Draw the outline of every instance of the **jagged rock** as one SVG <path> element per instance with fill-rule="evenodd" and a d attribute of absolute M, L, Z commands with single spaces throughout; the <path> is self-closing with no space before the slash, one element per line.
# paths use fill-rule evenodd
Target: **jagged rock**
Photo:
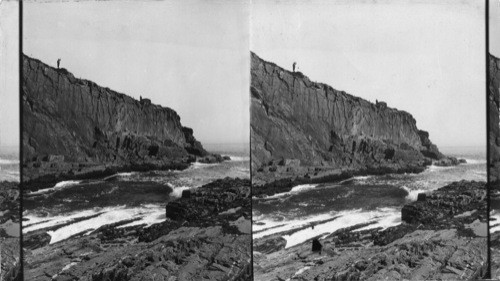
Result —
<path fill-rule="evenodd" d="M 267 251 L 265 255 L 254 255 L 255 280 L 429 280 L 480 280 L 487 275 L 488 262 L 486 228 L 486 183 L 462 181 L 452 183 L 426 195 L 426 200 L 408 203 L 402 210 L 411 210 L 402 224 L 382 230 L 380 228 L 355 231 L 368 225 L 362 224 L 338 230 L 319 240 L 323 245 L 322 254 L 311 253 L 311 240 L 289 248 L 274 248 L 274 251 Z M 266 241 L 272 242 L 284 235 L 291 235 L 290 230 L 257 239 L 253 243 L 259 246 L 258 251 L 265 250 Z M 478 229 L 473 230 L 476 224 Z"/>
<path fill-rule="evenodd" d="M 170 220 L 144 228 L 140 226 L 117 228 L 118 224 L 107 225 L 99 228 L 89 235 L 76 237 L 32 250 L 26 250 L 24 268 L 25 280 L 92 280 L 96 281 L 127 280 L 231 280 L 239 281 L 251 280 L 251 235 L 231 222 L 250 221 L 251 214 L 250 189 L 250 181 L 246 179 L 234 179 L 226 178 L 212 182 L 192 191 L 190 198 L 181 198 L 167 205 L 179 207 L 183 212 L 179 220 Z M 218 204 L 219 209 L 210 207 Z M 119 222 L 124 225 L 129 222 Z"/>
<path fill-rule="evenodd" d="M 191 196 L 191 191 L 189 190 L 183 190 L 182 193 L 181 198 L 184 198 L 189 199 Z"/>
<path fill-rule="evenodd" d="M 28 189 L 35 185 L 41 187 L 52 184 L 58 180 L 64 180 L 94 173 L 105 173 L 105 169 L 123 170 L 140 169 L 140 170 L 186 168 L 189 162 L 194 161 L 196 156 L 201 157 L 208 155 L 199 142 L 194 138 L 192 129 L 182 126 L 180 118 L 174 110 L 154 104 L 146 105 L 128 96 L 98 85 L 93 82 L 76 78 L 66 70 L 52 68 L 40 61 L 23 55 L 22 105 L 23 109 L 23 182 Z"/>
<path fill-rule="evenodd" d="M 204 157 L 198 158 L 198 160 L 197 161 L 201 163 L 211 164 L 212 163 L 219 163 L 224 161 L 228 159 L 224 159 L 221 155 L 216 154 L 212 154 Z"/>
<path fill-rule="evenodd" d="M 438 160 L 432 163 L 435 164 L 433 165 L 445 167 L 450 166 L 455 166 L 461 163 L 463 163 L 458 159 L 454 157 L 445 157 L 443 158 Z"/>
<path fill-rule="evenodd" d="M 317 238 L 312 240 L 312 252 L 320 252 L 321 254 L 322 246 L 322 245 L 318 239 Z"/>
<path fill-rule="evenodd" d="M 27 249 L 33 249 L 40 248 L 49 244 L 51 239 L 51 236 L 45 231 L 35 231 L 37 232 L 29 233 L 29 235 L 25 235 L 23 238 L 23 247 Z"/>
<path fill-rule="evenodd" d="M 253 178 L 257 184 L 268 183 L 283 178 L 293 178 L 300 174 L 305 175 L 311 179 L 321 177 L 329 171 L 350 169 L 351 172 L 384 170 L 394 172 L 401 172 L 410 169 L 423 168 L 434 160 L 438 160 L 444 157 L 430 140 L 427 132 L 418 130 L 415 120 L 409 113 L 388 107 L 384 102 L 373 103 L 334 89 L 328 85 L 311 81 L 305 75 L 288 71 L 270 62 L 265 61 L 252 52 L 251 58 L 251 145 Z M 310 174 L 307 170 L 319 167 L 323 170 Z M 282 161 L 281 168 L 276 161 Z M 288 163 L 286 159 L 295 159 Z M 286 163 L 293 167 L 288 169 Z"/>
<path fill-rule="evenodd" d="M 9 281 L 20 280 L 20 269 L 21 265 L 20 254 L 20 242 L 19 233 L 13 236 L 12 232 L 7 232 L 4 228 L 0 228 L 0 280 L 5 281 Z M 0 226 L 9 221 L 20 224 L 20 211 L 19 184 L 15 182 L 0 182 Z"/>
<path fill-rule="evenodd" d="M 405 205 L 402 209 L 402 220 L 411 224 L 419 223 L 431 225 L 437 222 L 451 224 L 454 216 L 471 210 L 478 210 L 486 208 L 484 200 L 486 192 L 483 182 L 475 182 L 461 181 L 443 187 L 425 196 L 425 200 L 419 200 Z"/>

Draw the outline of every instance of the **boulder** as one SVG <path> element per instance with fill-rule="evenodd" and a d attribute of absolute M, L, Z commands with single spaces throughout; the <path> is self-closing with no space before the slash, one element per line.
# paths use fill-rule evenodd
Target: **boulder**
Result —
<path fill-rule="evenodd" d="M 318 241 L 320 240 L 316 238 L 312 240 L 312 252 L 319 252 L 321 253 L 323 245 L 322 247 L 322 245 L 320 241 Z"/>

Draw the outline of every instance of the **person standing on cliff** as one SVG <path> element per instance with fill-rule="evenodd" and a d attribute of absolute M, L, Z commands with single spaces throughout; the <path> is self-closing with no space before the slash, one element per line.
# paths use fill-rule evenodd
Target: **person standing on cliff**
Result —
<path fill-rule="evenodd" d="M 295 72 L 296 64 L 296 62 L 294 62 L 293 65 L 293 72 Z"/>
<path fill-rule="evenodd" d="M 58 58 L 57 63 L 57 68 L 59 69 L 60 68 L 60 64 L 61 60 L 62 59 Z"/>

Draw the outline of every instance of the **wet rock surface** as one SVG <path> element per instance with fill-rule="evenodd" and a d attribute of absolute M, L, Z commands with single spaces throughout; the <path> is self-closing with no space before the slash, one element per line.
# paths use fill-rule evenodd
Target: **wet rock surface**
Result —
<path fill-rule="evenodd" d="M 378 228 L 354 231 L 369 225 L 369 223 L 338 230 L 319 241 L 323 246 L 320 254 L 311 250 L 313 238 L 301 244 L 289 248 L 281 247 L 273 247 L 284 233 L 279 233 L 254 240 L 254 268 L 255 280 L 430 280 L 478 280 L 487 275 L 486 187 L 484 182 L 461 181 L 450 184 L 424 196 L 420 196 L 419 201 L 406 204 L 402 211 L 403 222 L 399 225 L 382 230 Z"/>
<path fill-rule="evenodd" d="M 23 187 L 33 190 L 46 187 L 63 180 L 99 177 L 127 171 L 145 171 L 155 169 L 185 169 L 199 157 L 213 162 L 225 160 L 220 156 L 209 154 L 196 139 L 192 129 L 182 126 L 179 115 L 172 109 L 140 100 L 136 100 L 128 96 L 98 85 L 91 81 L 75 78 L 73 74 L 64 69 L 56 69 L 38 60 L 23 55 L 22 105 L 23 109 Z"/>
<path fill-rule="evenodd" d="M 168 218 L 162 223 L 148 227 L 136 226 L 120 228 L 115 227 L 128 221 L 117 224 L 104 226 L 85 236 L 80 235 L 54 244 L 34 246 L 25 250 L 25 280 L 243 280 L 251 280 L 250 227 L 251 208 L 250 204 L 250 181 L 226 178 L 218 180 L 191 191 L 189 195 L 167 204 L 165 210 Z"/>
<path fill-rule="evenodd" d="M 273 183 L 282 179 L 322 179 L 339 176 L 346 173 L 357 174 L 375 174 L 383 172 L 404 172 L 423 169 L 434 161 L 442 165 L 455 165 L 460 162 L 456 159 L 450 159 L 440 153 L 437 147 L 430 141 L 428 133 L 417 128 L 415 120 L 409 113 L 388 107 L 386 103 L 377 101 L 375 104 L 365 100 L 334 89 L 328 85 L 311 81 L 301 73 L 287 71 L 271 62 L 267 62 L 251 53 L 251 136 L 253 183 L 257 186 Z"/>
<path fill-rule="evenodd" d="M 20 236 L 20 217 L 19 184 L 14 182 L 0 182 L 0 262 L 1 260 L 0 280 L 4 281 L 21 280 L 20 267 Z"/>

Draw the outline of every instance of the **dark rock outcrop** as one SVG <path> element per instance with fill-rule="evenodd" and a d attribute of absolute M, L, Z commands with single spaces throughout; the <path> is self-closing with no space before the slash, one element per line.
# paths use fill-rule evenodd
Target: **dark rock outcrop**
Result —
<path fill-rule="evenodd" d="M 34 181 L 52 183 L 59 179 L 76 178 L 83 175 L 98 175 L 107 174 L 121 170 L 138 170 L 174 168 L 185 168 L 189 162 L 195 161 L 196 157 L 204 157 L 209 155 L 193 135 L 193 130 L 182 126 L 179 115 L 172 109 L 136 100 L 128 96 L 98 85 L 93 82 L 76 78 L 65 69 L 55 69 L 38 60 L 23 55 L 22 103 L 23 109 L 23 181 L 29 188 L 29 183 Z"/>
<path fill-rule="evenodd" d="M 20 253 L 21 255 L 20 238 L 20 219 L 19 184 L 14 182 L 0 182 L 0 262 L 0 280 L 7 281 L 21 280 L 21 271 L 20 273 L 21 264 Z"/>
<path fill-rule="evenodd" d="M 332 171 L 336 172 L 348 170 L 352 172 L 384 170 L 395 172 L 425 167 L 435 160 L 441 160 L 446 158 L 429 139 L 429 134 L 417 128 L 415 119 L 409 113 L 388 107 L 385 102 L 373 103 L 334 89 L 328 85 L 311 81 L 305 75 L 288 71 L 270 62 L 265 61 L 252 52 L 251 58 L 251 145 L 253 178 L 258 184 L 271 182 L 277 179 L 301 176 L 311 178 L 328 176 Z"/>
<path fill-rule="evenodd" d="M 452 223 L 454 216 L 472 210 L 482 210 L 476 214 L 481 215 L 480 219 L 484 220 L 486 215 L 486 191 L 483 183 L 479 182 L 472 182 L 462 181 L 443 187 L 436 191 L 425 195 L 419 194 L 417 201 L 406 205 L 402 208 L 402 221 L 412 224 L 417 224 L 432 225 L 436 223 Z"/>

